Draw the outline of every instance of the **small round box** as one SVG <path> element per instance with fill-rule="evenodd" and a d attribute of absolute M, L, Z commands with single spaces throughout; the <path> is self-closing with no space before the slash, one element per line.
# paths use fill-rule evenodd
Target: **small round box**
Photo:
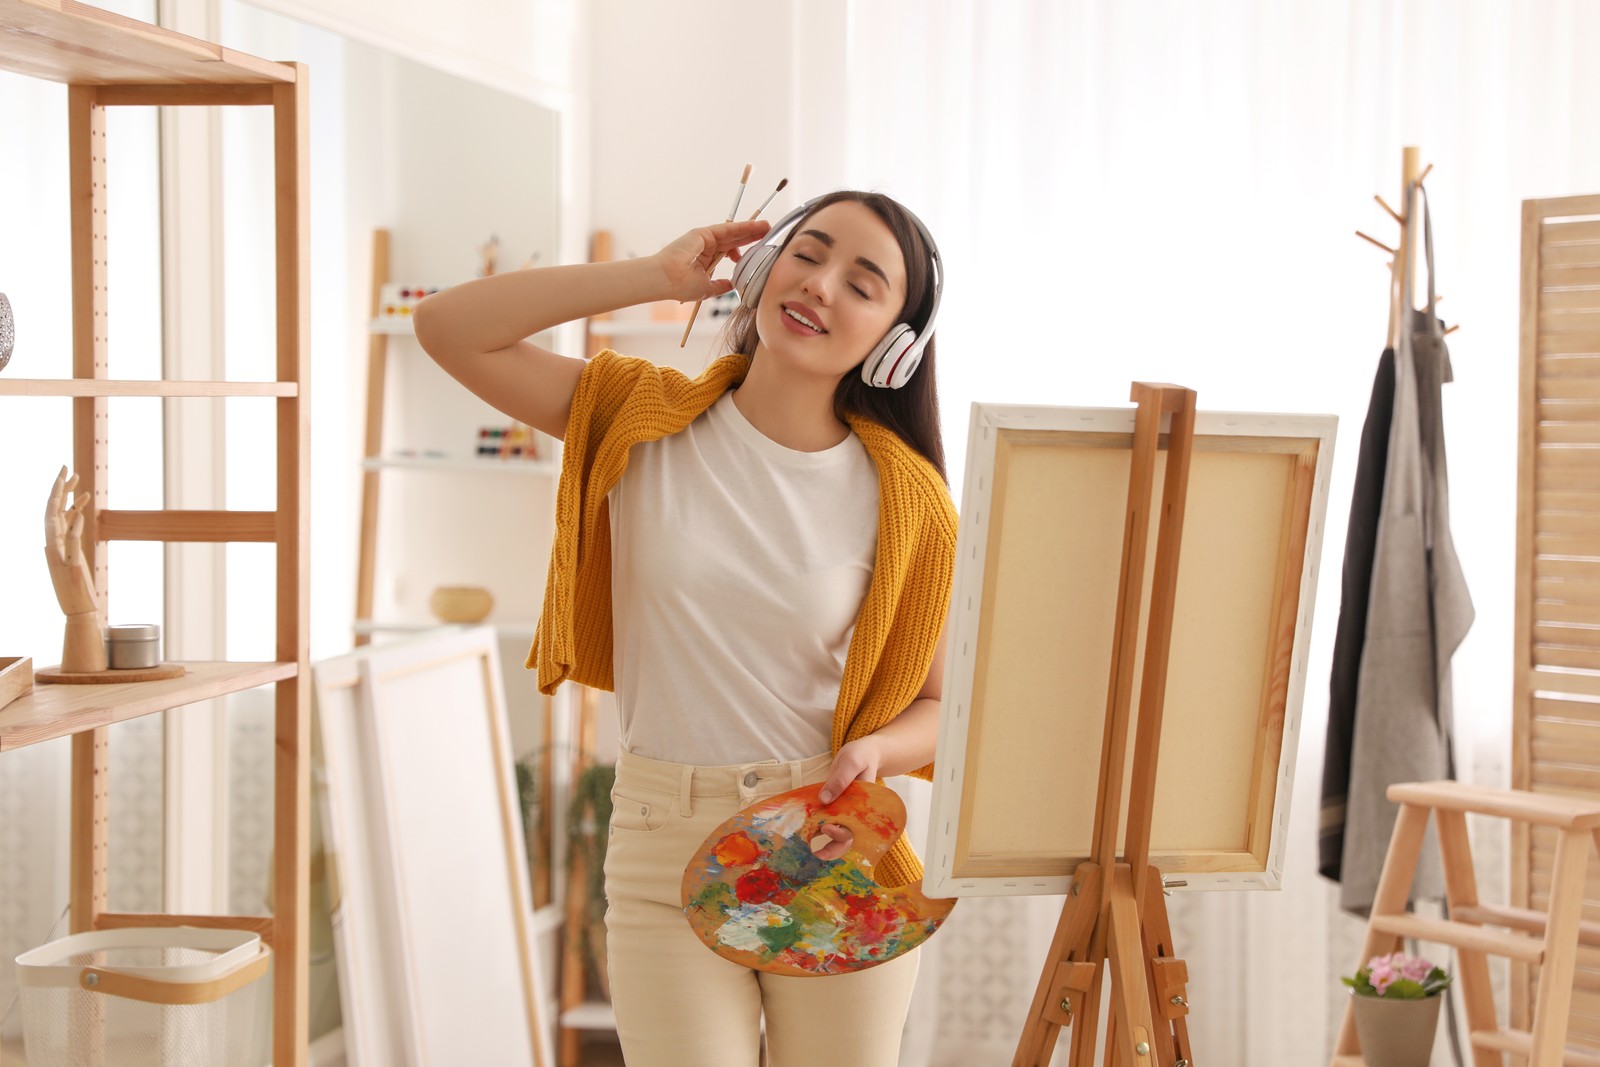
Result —
<path fill-rule="evenodd" d="M 151 668 L 160 665 L 160 627 L 155 624 L 125 624 L 106 627 L 107 656 L 109 669 Z"/>

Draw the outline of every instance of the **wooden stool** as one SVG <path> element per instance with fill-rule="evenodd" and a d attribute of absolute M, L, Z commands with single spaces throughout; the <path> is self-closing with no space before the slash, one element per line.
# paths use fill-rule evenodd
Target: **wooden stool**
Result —
<path fill-rule="evenodd" d="M 1393 785 L 1386 794 L 1400 808 L 1375 897 L 1359 967 L 1374 957 L 1396 951 L 1405 936 L 1453 945 L 1460 955 L 1455 977 L 1462 990 L 1474 1067 L 1501 1067 L 1506 1052 L 1531 1067 L 1600 1067 L 1600 1053 L 1564 1051 L 1578 945 L 1600 946 L 1600 925 L 1580 921 L 1590 841 L 1600 847 L 1600 801 L 1514 790 L 1489 789 L 1442 781 Z M 1554 829 L 1558 834 L 1548 912 L 1479 903 L 1465 818 L 1468 812 L 1505 818 Z M 1504 1029 L 1497 1026 L 1487 963 L 1490 953 L 1539 967 L 1538 995 L 1529 1031 Z M 1450 920 L 1425 919 L 1404 912 L 1430 812 L 1436 816 Z M 1351 1006 L 1347 1006 L 1331 1067 L 1364 1067 Z"/>

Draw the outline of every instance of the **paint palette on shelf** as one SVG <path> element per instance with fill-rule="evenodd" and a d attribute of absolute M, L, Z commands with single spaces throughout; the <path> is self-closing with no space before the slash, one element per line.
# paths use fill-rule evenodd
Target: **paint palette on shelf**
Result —
<path fill-rule="evenodd" d="M 514 423 L 508 426 L 479 427 L 475 455 L 481 458 L 517 460 L 537 460 L 542 458 L 536 432 L 525 425 Z"/>
<path fill-rule="evenodd" d="M 380 288 L 380 297 L 377 317 L 379 321 L 408 320 L 417 303 L 424 297 L 440 291 L 441 287 L 398 283 L 385 283 Z"/>

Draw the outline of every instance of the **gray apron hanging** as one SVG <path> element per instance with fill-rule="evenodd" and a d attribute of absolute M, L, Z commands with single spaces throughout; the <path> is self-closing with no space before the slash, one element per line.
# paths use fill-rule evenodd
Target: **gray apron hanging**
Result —
<path fill-rule="evenodd" d="M 1362 915 L 1370 909 L 1398 809 L 1384 795 L 1391 784 L 1453 777 L 1450 664 L 1475 615 L 1450 533 L 1441 389 L 1453 377 L 1441 323 L 1437 319 L 1431 222 L 1422 189 L 1412 186 L 1406 213 L 1421 209 L 1428 280 L 1428 302 L 1425 310 L 1414 310 L 1409 276 L 1402 279 L 1401 310 L 1404 317 L 1395 352 L 1395 395 L 1356 701 L 1341 875 L 1341 907 Z M 1431 826 L 1411 896 L 1412 900 L 1442 897 L 1443 883 Z"/>

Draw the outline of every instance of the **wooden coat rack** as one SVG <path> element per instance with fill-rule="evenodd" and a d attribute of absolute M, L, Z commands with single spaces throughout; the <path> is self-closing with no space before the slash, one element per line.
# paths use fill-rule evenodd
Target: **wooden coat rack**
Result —
<path fill-rule="evenodd" d="M 1108 1063 L 1128 1067 L 1188 1067 L 1192 1063 L 1187 1030 L 1186 964 L 1173 955 L 1161 873 L 1149 864 L 1151 825 L 1181 539 L 1195 422 L 1196 392 L 1180 386 L 1134 383 L 1131 399 L 1137 404 L 1108 701 L 1091 856 L 1076 868 L 1012 1067 L 1046 1067 L 1051 1061 L 1061 1026 L 1072 1026 L 1070 1067 L 1092 1067 L 1105 962 L 1109 961 L 1112 1013 L 1107 1029 Z M 1132 760 L 1124 848 L 1119 859 L 1116 849 L 1133 715 L 1132 698 L 1157 455 L 1163 435 L 1168 444 Z M 1162 434 L 1162 419 L 1169 417 L 1168 433 Z"/>
<path fill-rule="evenodd" d="M 1373 198 L 1400 228 L 1399 240 L 1394 248 L 1359 230 L 1354 231 L 1357 236 L 1390 254 L 1389 266 L 1391 282 L 1386 347 L 1393 349 L 1397 344 L 1404 319 L 1401 306 L 1408 278 L 1412 283 L 1408 291 L 1415 292 L 1416 257 L 1414 220 L 1409 211 L 1414 186 L 1421 186 L 1433 168 L 1433 164 L 1421 165 L 1420 147 L 1407 146 L 1402 149 L 1401 205 L 1407 213 L 1396 212 L 1378 193 Z M 1452 333 L 1460 327 L 1456 324 L 1446 328 L 1445 334 Z M 1443 300 L 1443 295 L 1435 295 L 1435 303 Z"/>

